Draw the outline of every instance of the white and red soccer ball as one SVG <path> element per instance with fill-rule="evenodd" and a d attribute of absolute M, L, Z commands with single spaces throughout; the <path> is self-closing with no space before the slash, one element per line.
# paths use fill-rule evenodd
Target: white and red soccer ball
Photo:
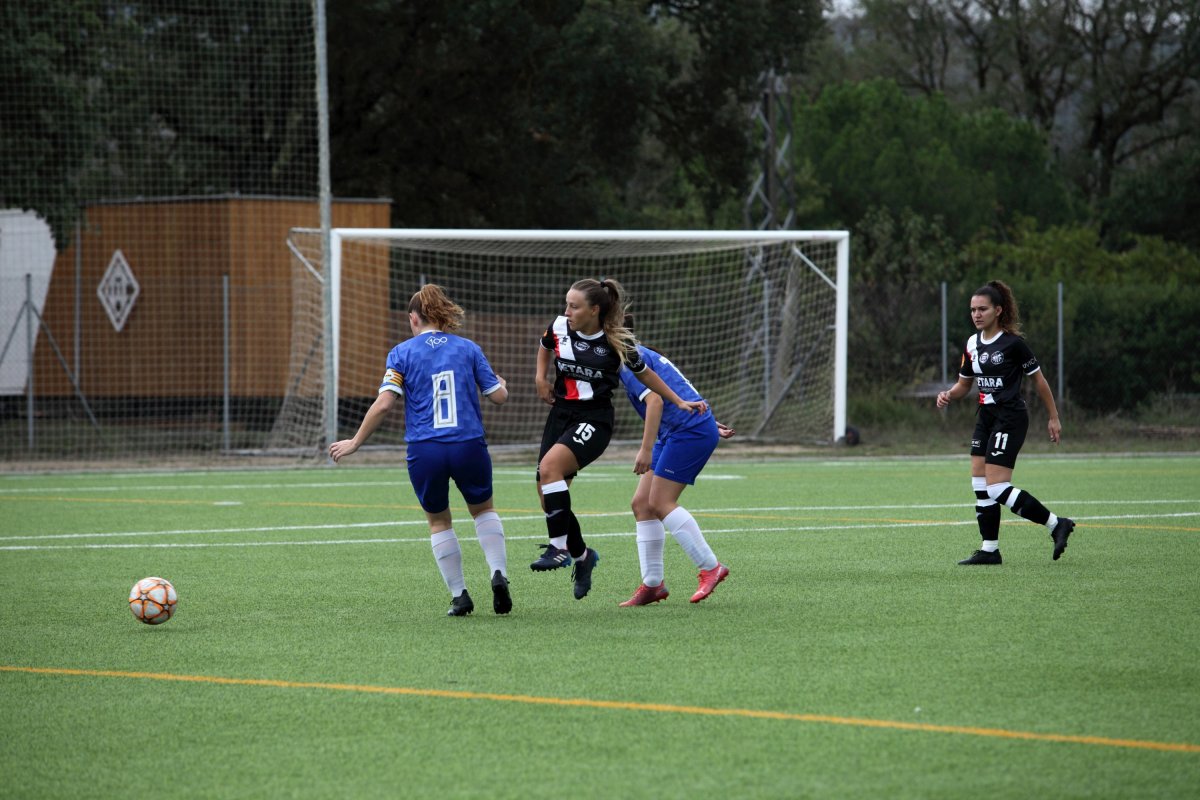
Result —
<path fill-rule="evenodd" d="M 177 605 L 177 593 L 171 582 L 161 577 L 147 577 L 138 581 L 131 589 L 129 595 L 129 603 L 131 611 L 136 619 L 146 624 L 157 625 L 168 621 L 174 613 Z"/>

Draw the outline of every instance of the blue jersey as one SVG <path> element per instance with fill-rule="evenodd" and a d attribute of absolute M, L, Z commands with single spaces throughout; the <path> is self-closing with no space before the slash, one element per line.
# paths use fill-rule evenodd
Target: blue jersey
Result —
<path fill-rule="evenodd" d="M 429 331 L 417 335 L 393 348 L 388 356 L 386 372 L 379 391 L 392 391 L 405 397 L 405 441 L 464 441 L 485 437 L 478 393 L 490 394 L 500 388 L 501 384 L 479 346 L 470 340 L 448 333 Z"/>
<path fill-rule="evenodd" d="M 702 397 L 677 367 L 664 356 L 644 346 L 639 344 L 638 351 L 642 359 L 683 401 L 701 401 Z M 689 413 L 665 401 L 658 435 L 660 439 L 673 431 L 686 429 L 706 424 L 713 418 L 711 407 L 703 413 Z M 645 398 L 652 391 L 643 385 L 627 367 L 621 367 L 620 378 L 631 403 L 641 418 L 645 420 L 646 410 Z"/>

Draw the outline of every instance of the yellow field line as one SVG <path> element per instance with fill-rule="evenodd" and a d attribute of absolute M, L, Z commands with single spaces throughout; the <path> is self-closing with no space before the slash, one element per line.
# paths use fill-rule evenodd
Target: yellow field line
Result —
<path fill-rule="evenodd" d="M 1175 752 L 1200 753 L 1200 745 L 1193 744 L 1045 733 L 965 726 L 942 725 L 815 714 L 806 714 L 746 709 L 685 706 L 680 705 L 514 695 L 482 692 L 246 678 L 107 670 L 98 670 L 0 665 L 0 672 L 25 673 L 47 675 L 125 678 L 221 685 L 356 692 L 374 694 L 491 701 L 568 707 L 806 722 L 897 730 L 942 733 L 1010 739 L 1091 745 Z"/>

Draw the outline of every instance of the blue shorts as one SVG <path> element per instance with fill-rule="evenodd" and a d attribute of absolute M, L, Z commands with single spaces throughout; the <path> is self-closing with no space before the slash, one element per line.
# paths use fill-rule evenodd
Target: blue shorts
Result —
<path fill-rule="evenodd" d="M 719 435 L 715 420 L 711 417 L 703 423 L 694 427 L 669 432 L 657 441 L 652 453 L 652 470 L 655 475 L 675 482 L 692 485 L 719 443 Z"/>
<path fill-rule="evenodd" d="M 449 508 L 449 482 L 452 478 L 467 504 L 483 503 L 492 497 L 492 465 L 486 442 L 481 439 L 457 442 L 423 441 L 407 443 L 407 461 L 409 477 L 421 506 L 428 513 L 439 513 Z"/>

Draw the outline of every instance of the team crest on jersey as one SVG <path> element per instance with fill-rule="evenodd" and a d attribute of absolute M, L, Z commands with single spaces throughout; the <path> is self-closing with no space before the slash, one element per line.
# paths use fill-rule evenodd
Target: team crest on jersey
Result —
<path fill-rule="evenodd" d="M 1003 352 L 996 352 L 992 354 L 992 363 L 995 365 L 1000 365 L 1003 360 Z"/>
<path fill-rule="evenodd" d="M 575 349 L 581 352 L 587 351 L 591 347 L 588 343 L 584 341 L 575 341 L 574 344 Z"/>
<path fill-rule="evenodd" d="M 440 337 L 432 335 L 424 341 L 427 345 L 434 349 L 448 342 L 448 337 L 442 336 Z"/>
<path fill-rule="evenodd" d="M 982 365 L 988 363 L 989 359 L 989 352 L 984 352 L 979 355 L 979 361 Z"/>
<path fill-rule="evenodd" d="M 610 353 L 608 349 L 602 345 L 596 345 L 593 349 L 596 354 L 600 356 L 604 356 Z"/>

